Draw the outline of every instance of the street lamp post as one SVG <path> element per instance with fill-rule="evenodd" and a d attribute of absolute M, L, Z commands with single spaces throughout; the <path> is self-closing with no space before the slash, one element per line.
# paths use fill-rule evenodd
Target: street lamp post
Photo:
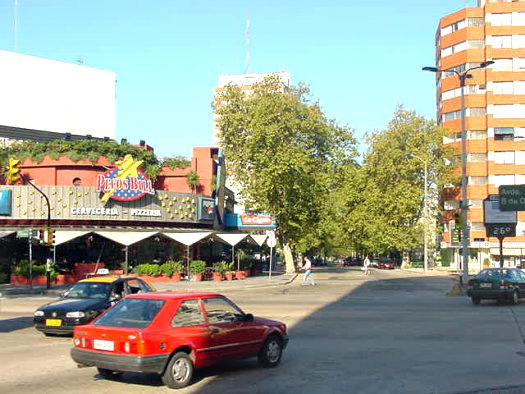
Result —
<path fill-rule="evenodd" d="M 478 69 L 484 68 L 494 63 L 494 61 L 485 61 L 478 66 L 470 68 L 462 72 L 458 72 L 456 69 L 442 70 L 436 67 L 422 67 L 423 71 L 435 72 L 452 71 L 458 76 L 461 90 L 461 157 L 462 161 L 461 174 L 461 188 L 462 196 L 460 208 L 461 208 L 462 226 L 461 230 L 462 234 L 461 239 L 461 253 L 463 264 L 463 283 L 467 283 L 469 278 L 468 264 L 469 252 L 468 250 L 470 237 L 468 223 L 468 208 L 467 187 L 468 183 L 467 172 L 467 162 L 466 141 L 467 139 L 466 130 L 465 101 L 464 90 L 466 83 L 466 79 L 474 77 L 468 72 Z"/>
<path fill-rule="evenodd" d="M 415 158 L 423 162 L 424 166 L 424 204 L 423 208 L 424 226 L 424 272 L 428 271 L 428 191 L 427 193 L 428 187 L 428 177 L 427 164 L 427 160 L 420 157 L 411 153 L 407 153 L 408 156 Z"/>

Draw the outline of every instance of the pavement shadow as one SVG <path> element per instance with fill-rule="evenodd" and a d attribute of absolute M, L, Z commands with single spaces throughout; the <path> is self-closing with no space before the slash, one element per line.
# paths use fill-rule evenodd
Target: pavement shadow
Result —
<path fill-rule="evenodd" d="M 225 392 L 234 393 L 404 393 L 450 393 L 497 386 L 498 382 L 511 382 L 509 375 L 525 381 L 518 372 L 521 359 L 515 350 L 524 350 L 516 333 L 516 326 L 507 306 L 503 304 L 498 308 L 473 306 L 467 296 L 445 296 L 457 279 L 452 277 L 408 275 L 402 278 L 375 279 L 373 271 L 371 278 L 328 305 L 308 315 L 289 329 L 290 343 L 278 368 L 263 369 L 252 359 L 224 366 L 210 367 L 205 376 L 213 377 L 202 384 L 196 384 L 190 392 L 207 393 Z M 331 282 L 315 277 L 320 286 L 292 287 L 285 293 L 293 297 L 293 303 L 302 295 L 309 294 L 323 298 L 323 286 L 341 286 L 341 282 L 330 277 Z M 513 308 L 525 314 L 525 300 Z M 513 369 L 503 377 L 498 372 L 504 367 Z M 480 347 L 480 338 L 492 338 L 489 342 Z M 506 353 L 504 358 L 497 357 L 502 353 Z"/>
<path fill-rule="evenodd" d="M 5 319 L 0 320 L 0 333 L 7 333 L 31 327 L 34 325 L 32 317 L 19 317 L 15 318 Z"/>

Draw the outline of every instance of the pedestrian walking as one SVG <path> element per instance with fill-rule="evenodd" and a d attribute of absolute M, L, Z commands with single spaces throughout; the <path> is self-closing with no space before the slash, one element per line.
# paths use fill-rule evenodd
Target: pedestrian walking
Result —
<path fill-rule="evenodd" d="M 304 271 L 304 275 L 302 281 L 302 285 L 305 286 L 308 279 L 311 281 L 311 285 L 314 286 L 316 285 L 315 281 L 312 275 L 311 268 L 311 262 L 309 258 L 305 256 L 303 256 L 303 263 L 302 268 Z"/>
<path fill-rule="evenodd" d="M 368 256 L 367 254 L 363 262 L 362 270 L 365 275 L 369 275 L 370 272 L 369 271 L 370 260 Z"/>

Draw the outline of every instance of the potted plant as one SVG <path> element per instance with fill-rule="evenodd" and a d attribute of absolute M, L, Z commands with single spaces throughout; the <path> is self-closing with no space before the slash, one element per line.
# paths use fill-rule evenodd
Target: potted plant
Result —
<path fill-rule="evenodd" d="M 182 273 L 184 268 L 181 262 L 170 260 L 168 260 L 160 266 L 161 272 L 168 277 L 169 277 L 174 281 L 180 281 L 181 277 L 181 273 Z"/>
<path fill-rule="evenodd" d="M 190 273 L 192 274 L 192 278 L 196 281 L 202 281 L 202 277 L 203 275 L 206 271 L 206 262 L 201 260 L 194 260 L 190 262 Z"/>
<path fill-rule="evenodd" d="M 213 273 L 212 277 L 213 281 L 222 281 L 224 272 L 225 272 L 225 262 L 223 261 L 219 262 L 214 263 L 213 268 Z"/>
<path fill-rule="evenodd" d="M 244 279 L 245 279 L 246 275 L 245 277 L 245 271 L 241 270 L 237 270 L 236 272 L 235 270 L 235 278 L 239 280 Z"/>

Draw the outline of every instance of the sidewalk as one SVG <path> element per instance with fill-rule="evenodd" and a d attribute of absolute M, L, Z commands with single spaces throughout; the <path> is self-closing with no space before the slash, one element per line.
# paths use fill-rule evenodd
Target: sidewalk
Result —
<path fill-rule="evenodd" d="M 291 274 L 286 274 L 282 272 L 272 272 L 271 279 L 266 271 L 258 276 L 248 277 L 242 280 L 222 281 L 221 282 L 207 281 L 196 282 L 192 281 L 168 282 L 158 282 L 151 284 L 159 291 L 180 291 L 185 292 L 190 291 L 194 292 L 198 291 L 213 292 L 218 292 L 239 289 L 245 289 L 263 287 L 283 286 L 293 282 L 298 275 L 297 273 Z M 0 294 L 5 297 L 21 295 L 45 295 L 58 296 L 63 292 L 67 290 L 72 285 L 66 285 L 58 286 L 52 285 L 48 291 L 45 285 L 33 285 L 32 288 L 28 285 L 22 285 L 0 284 Z"/>

